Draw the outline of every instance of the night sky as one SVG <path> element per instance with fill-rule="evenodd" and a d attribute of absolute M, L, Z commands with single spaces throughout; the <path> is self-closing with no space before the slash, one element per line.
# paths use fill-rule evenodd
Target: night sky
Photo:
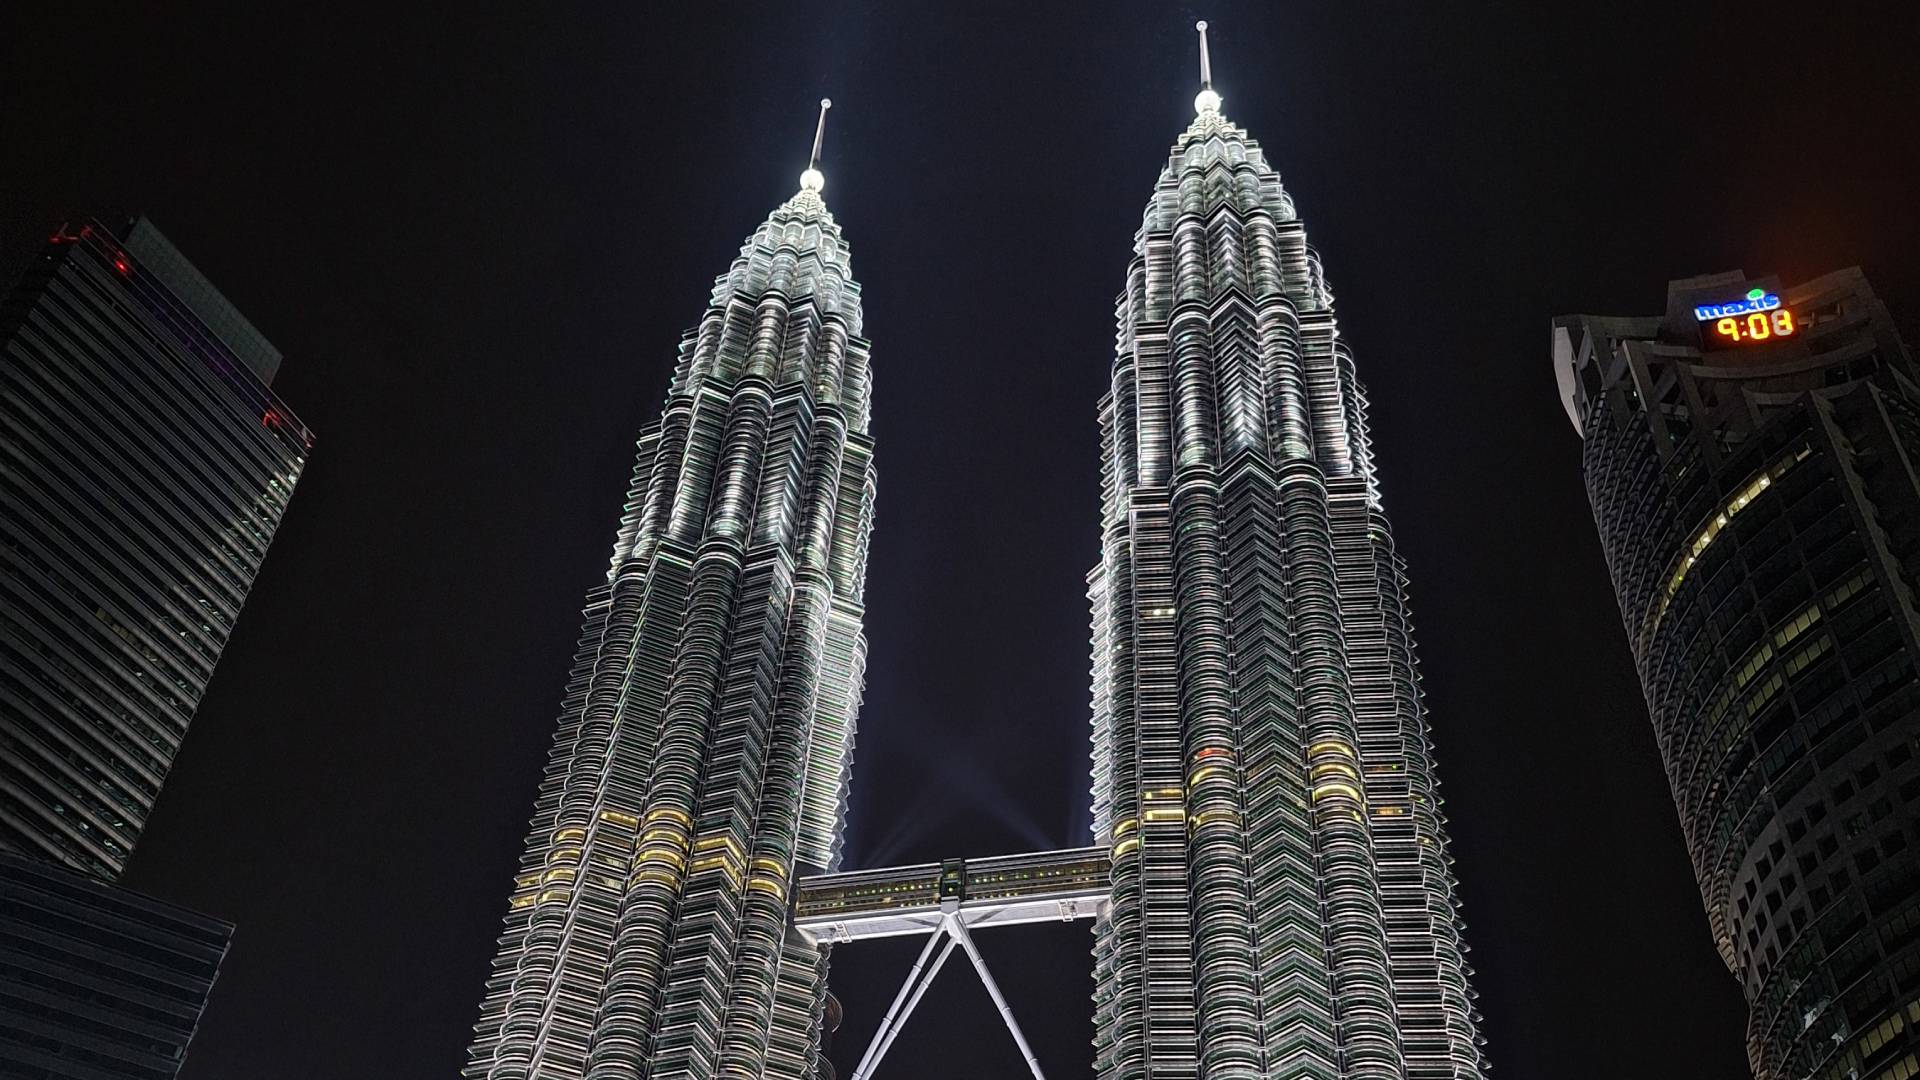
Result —
<path fill-rule="evenodd" d="M 1668 278 L 1739 268 L 1795 280 L 1858 263 L 1909 328 L 1920 308 L 1914 13 L 1903 6 L 1704 4 L 1232 4 L 934 9 L 793 2 L 749 7 L 525 4 L 491 14 L 225 10 L 31 4 L 0 20 L 0 269 L 9 283 L 58 220 L 114 208 L 144 211 L 288 355 L 275 388 L 319 435 L 312 459 L 126 879 L 135 889 L 234 920 L 240 927 L 183 1075 L 188 1080 L 452 1077 L 463 1059 L 576 636 L 581 597 L 603 574 L 639 428 L 658 413 L 677 343 L 749 230 L 796 187 L 820 96 L 831 96 L 825 195 L 851 243 L 873 345 L 879 498 L 869 582 L 871 659 L 855 763 L 849 868 L 1086 843 L 1088 617 L 1083 578 L 1097 551 L 1097 400 L 1110 372 L 1114 306 L 1143 206 L 1196 90 L 1193 19 L 1209 18 L 1224 109 L 1278 164 L 1323 257 L 1370 396 L 1384 494 L 1410 574 L 1425 679 L 1494 1074 L 1511 1078 L 1746 1077 L 1739 991 L 1712 948 L 1581 488 L 1577 441 L 1556 396 L 1547 333 L 1556 313 L 1658 313 Z M 1051 1077 L 1089 1073 L 1090 932 L 1079 922 L 983 933 L 981 943 Z M 922 1003 L 880 1075 L 944 1078 L 1022 1075 L 1023 1067 L 976 979 L 956 962 Z M 841 948 L 831 983 L 848 1012 L 834 1055 L 846 1075 L 897 988 L 916 941 Z"/>

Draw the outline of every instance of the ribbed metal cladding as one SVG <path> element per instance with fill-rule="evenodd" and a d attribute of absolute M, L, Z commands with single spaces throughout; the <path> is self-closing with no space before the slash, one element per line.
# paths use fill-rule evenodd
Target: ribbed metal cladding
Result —
<path fill-rule="evenodd" d="M 109 880 L 124 869 L 304 467 L 312 436 L 261 380 L 280 357 L 144 219 L 128 223 L 89 222 L 61 228 L 0 310 L 0 776 L 0 848 L 53 860 Z"/>
<path fill-rule="evenodd" d="M 1113 856 L 1111 910 L 1096 923 L 1096 1070 L 1103 1079 L 1270 1077 L 1465 1080 L 1485 1072 L 1405 605 L 1405 577 L 1378 497 L 1365 423 L 1365 400 L 1333 316 L 1331 295 L 1280 179 L 1251 138 L 1223 118 L 1209 92 L 1158 179 L 1117 309 L 1117 347 L 1110 391 L 1101 402 L 1104 555 L 1088 578 L 1093 609 L 1093 790 L 1096 838 Z"/>
<path fill-rule="evenodd" d="M 1716 948 L 1748 1000 L 1747 1056 L 1759 1080 L 1888 1080 L 1920 1074 L 1920 626 L 1912 585 L 1920 563 L 1920 368 L 1864 276 L 1851 268 L 1791 286 L 1734 272 L 1671 282 L 1665 317 L 1566 316 L 1554 322 L 1555 365 L 1568 415 L 1582 436 L 1585 483 Z M 1719 347 L 1693 309 L 1745 296 L 1753 286 L 1773 295 L 1794 333 Z"/>
<path fill-rule="evenodd" d="M 847 246 L 816 188 L 806 188 L 776 210 L 745 243 L 697 328 L 685 337 L 662 419 L 644 431 L 606 585 L 589 596 L 585 626 L 465 1076 L 488 1080 L 812 1076 L 819 1067 L 826 953 L 790 925 L 789 894 L 798 875 L 838 866 L 850 757 L 866 659 L 861 600 L 874 503 L 868 354 Z"/>
<path fill-rule="evenodd" d="M 43 861 L 0 853 L 0 1076 L 30 1080 L 170 1080 L 179 1072 L 234 930 L 231 924 L 173 906 Z"/>

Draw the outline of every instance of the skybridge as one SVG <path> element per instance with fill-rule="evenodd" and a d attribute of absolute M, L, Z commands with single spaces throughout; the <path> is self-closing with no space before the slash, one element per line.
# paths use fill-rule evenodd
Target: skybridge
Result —
<path fill-rule="evenodd" d="M 817 875 L 800 879 L 794 923 L 824 944 L 933 932 L 942 923 L 944 901 L 955 901 L 957 916 L 970 928 L 1093 918 L 1109 892 L 1110 861 L 1106 849 L 1092 847 Z"/>
<path fill-rule="evenodd" d="M 910 1014 L 956 947 L 966 952 L 1036 1080 L 1045 1080 L 1041 1069 L 970 935 L 973 930 L 1010 925 L 1094 918 L 1108 901 L 1111 863 L 1105 848 L 1092 847 L 817 875 L 800 880 L 795 901 L 794 925 L 823 945 L 922 933 L 929 937 L 850 1080 L 869 1080 Z"/>

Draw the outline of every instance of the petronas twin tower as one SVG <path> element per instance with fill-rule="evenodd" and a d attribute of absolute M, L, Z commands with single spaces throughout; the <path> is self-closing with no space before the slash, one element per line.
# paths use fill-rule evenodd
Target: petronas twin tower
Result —
<path fill-rule="evenodd" d="M 644 431 L 606 585 L 594 591 L 465 1076 L 477 1080 L 807 1080 L 834 1075 L 820 1050 L 830 944 L 897 932 L 930 934 L 908 984 L 922 989 L 959 942 L 1001 1000 L 968 933 L 1041 908 L 1095 918 L 1096 1073 L 1104 1079 L 1229 1078 L 1468 1080 L 1485 1074 L 1403 593 L 1405 579 L 1380 502 L 1355 364 L 1337 329 L 1330 292 L 1286 191 L 1256 142 L 1225 119 L 1209 81 L 1202 23 L 1203 92 L 1151 195 L 1117 307 L 1118 347 L 1101 409 L 1103 557 L 1092 573 L 1094 848 L 1007 860 L 836 874 L 865 654 L 861 601 L 874 499 L 869 354 L 847 245 L 825 204 L 818 170 L 748 238 L 681 350 L 663 416 Z M 856 1076 L 870 1075 L 918 996 L 905 986 Z M 1061 892 L 1073 872 L 1083 878 L 1085 905 Z M 940 935 L 955 938 L 923 973 Z"/>

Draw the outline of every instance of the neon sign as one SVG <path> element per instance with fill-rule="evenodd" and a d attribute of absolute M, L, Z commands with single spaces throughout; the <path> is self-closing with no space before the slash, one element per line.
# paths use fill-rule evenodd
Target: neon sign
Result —
<path fill-rule="evenodd" d="M 1714 336 L 1709 341 L 1719 343 L 1748 343 L 1791 336 L 1797 332 L 1798 326 L 1790 310 L 1783 308 L 1781 298 L 1758 287 L 1749 291 L 1745 298 L 1725 304 L 1695 306 L 1694 313 L 1701 323 L 1711 323 Z"/>
<path fill-rule="evenodd" d="M 1697 320 L 1703 322 L 1713 321 L 1730 316 L 1737 316 L 1750 313 L 1771 311 L 1781 307 L 1782 301 L 1777 295 L 1768 293 L 1758 287 L 1749 291 L 1744 299 L 1720 305 L 1701 305 L 1694 308 Z"/>

